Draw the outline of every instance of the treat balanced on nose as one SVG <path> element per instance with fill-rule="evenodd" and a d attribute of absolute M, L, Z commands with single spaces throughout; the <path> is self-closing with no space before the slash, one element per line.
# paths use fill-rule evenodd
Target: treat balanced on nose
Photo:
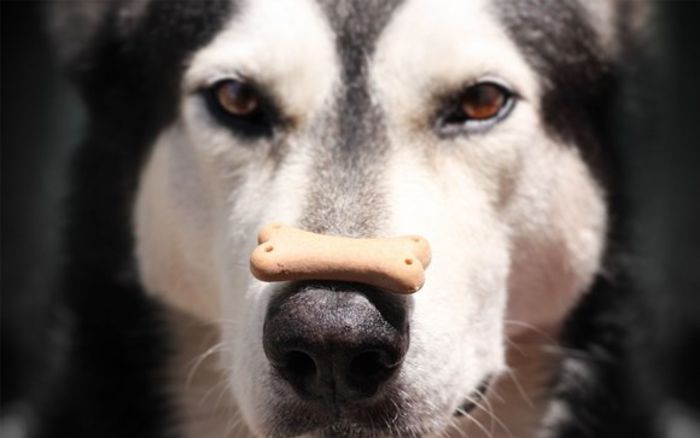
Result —
<path fill-rule="evenodd" d="M 352 238 L 319 234 L 280 224 L 274 223 L 263 227 L 258 236 L 258 245 L 250 256 L 250 268 L 253 275 L 261 281 L 333 280 L 363 283 L 395 293 L 408 294 L 416 292 L 423 286 L 425 279 L 425 271 L 431 260 L 430 247 L 426 239 L 420 236 L 404 236 L 384 238 Z"/>

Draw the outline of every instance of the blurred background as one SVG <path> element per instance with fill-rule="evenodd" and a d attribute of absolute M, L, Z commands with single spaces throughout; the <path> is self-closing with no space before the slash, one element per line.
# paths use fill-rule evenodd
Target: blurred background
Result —
<path fill-rule="evenodd" d="M 622 102 L 616 130 L 619 141 L 613 154 L 619 159 L 619 174 L 629 214 L 625 219 L 625 237 L 634 255 L 633 267 L 640 309 L 650 334 L 640 351 L 640 384 L 653 386 L 668 437 L 700 437 L 700 49 L 700 1 L 656 1 L 657 14 L 649 51 L 659 50 L 653 57 L 641 56 L 631 64 L 623 96 L 633 103 Z M 1 18 L 1 195 L 1 319 L 0 434 L 12 432 L 12 413 L 22 413 L 27 401 L 45 389 L 47 372 L 51 367 L 49 350 L 57 341 L 49 328 L 56 271 L 61 259 L 59 245 L 67 168 L 71 151 L 78 144 L 85 121 L 79 101 L 57 66 L 50 40 L 44 30 L 42 1 L 2 1 Z"/>
<path fill-rule="evenodd" d="M 33 394 L 45 390 L 47 372 L 55 356 L 48 351 L 56 342 L 49 327 L 55 290 L 56 271 L 61 259 L 59 249 L 60 233 L 63 225 L 62 205 L 66 190 L 67 168 L 70 154 L 80 141 L 84 119 L 79 99 L 60 70 L 44 24 L 44 1 L 1 1 L 0 56 L 1 76 L 1 187 L 0 201 L 1 219 L 1 286 L 0 345 L 1 349 L 0 406 L 2 418 L 9 418 L 13 412 L 24 409 L 23 401 L 34 398 Z M 0 433 L 8 431 L 4 423 Z"/>

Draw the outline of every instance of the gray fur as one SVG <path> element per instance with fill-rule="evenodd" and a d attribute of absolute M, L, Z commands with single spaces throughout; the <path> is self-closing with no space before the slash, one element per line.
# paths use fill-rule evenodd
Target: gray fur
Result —
<path fill-rule="evenodd" d="M 342 76 L 336 99 L 323 123 L 324 128 L 319 136 L 320 140 L 315 152 L 318 156 L 312 184 L 316 187 L 309 195 L 304 222 L 304 226 L 314 231 L 354 236 L 369 235 L 381 229 L 380 217 L 384 217 L 387 209 L 381 191 L 383 157 L 388 147 L 383 109 L 373 98 L 367 72 L 367 62 L 373 53 L 376 41 L 395 10 L 403 0 L 353 2 L 321 0 L 321 5 L 335 33 L 337 49 L 342 66 Z"/>
<path fill-rule="evenodd" d="M 74 62 L 90 49 L 89 44 L 94 42 L 98 33 L 104 30 L 105 24 L 110 18 L 114 20 L 114 26 L 117 36 L 123 37 L 132 30 L 146 13 L 150 0 L 103 0 L 99 1 L 91 0 L 55 0 L 49 4 L 48 21 L 50 31 L 54 38 L 59 58 L 64 63 Z"/>

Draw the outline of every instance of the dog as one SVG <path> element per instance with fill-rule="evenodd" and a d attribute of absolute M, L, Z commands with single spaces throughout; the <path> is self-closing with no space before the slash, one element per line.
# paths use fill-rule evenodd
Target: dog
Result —
<path fill-rule="evenodd" d="M 76 156 L 66 237 L 66 260 L 63 279 L 66 353 L 43 425 L 52 437 L 60 430 L 71 436 L 423 436 L 515 437 L 608 436 L 615 412 L 596 388 L 615 388 L 594 358 L 614 350 L 598 338 L 599 309 L 620 309 L 605 287 L 614 225 L 607 120 L 626 43 L 641 8 L 636 2 L 505 0 L 295 0 L 222 0 L 181 2 L 124 0 L 105 2 L 56 2 L 50 11 L 60 54 L 82 93 L 89 120 L 85 142 Z M 433 257 L 423 289 L 412 295 L 396 295 L 359 283 L 328 281 L 264 283 L 251 276 L 248 263 L 258 230 L 273 220 L 321 234 L 358 238 L 418 234 L 430 241 Z"/>

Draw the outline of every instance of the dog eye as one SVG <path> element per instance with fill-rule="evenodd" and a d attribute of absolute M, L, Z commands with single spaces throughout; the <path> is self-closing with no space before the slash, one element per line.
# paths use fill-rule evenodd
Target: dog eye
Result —
<path fill-rule="evenodd" d="M 469 87 L 455 98 L 441 118 L 441 131 L 448 133 L 464 130 L 470 131 L 488 128 L 508 115 L 513 106 L 514 96 L 512 92 L 503 86 L 492 82 L 482 82 Z"/>
<path fill-rule="evenodd" d="M 470 120 L 486 120 L 497 116 L 505 104 L 508 99 L 508 95 L 503 88 L 491 83 L 485 83 L 473 86 L 466 90 L 461 102 L 462 110 L 466 118 Z"/>
<path fill-rule="evenodd" d="M 259 107 L 259 100 L 256 92 L 254 88 L 248 84 L 235 80 L 224 80 L 214 85 L 214 92 L 219 106 L 226 112 L 234 116 L 243 117 L 251 114 Z"/>
<path fill-rule="evenodd" d="M 271 135 L 275 119 L 275 113 L 269 100 L 264 98 L 256 87 L 244 81 L 233 79 L 225 79 L 217 82 L 203 91 L 205 100 L 212 115 L 222 124 L 228 127 L 236 134 L 249 137 L 254 137 Z"/>

